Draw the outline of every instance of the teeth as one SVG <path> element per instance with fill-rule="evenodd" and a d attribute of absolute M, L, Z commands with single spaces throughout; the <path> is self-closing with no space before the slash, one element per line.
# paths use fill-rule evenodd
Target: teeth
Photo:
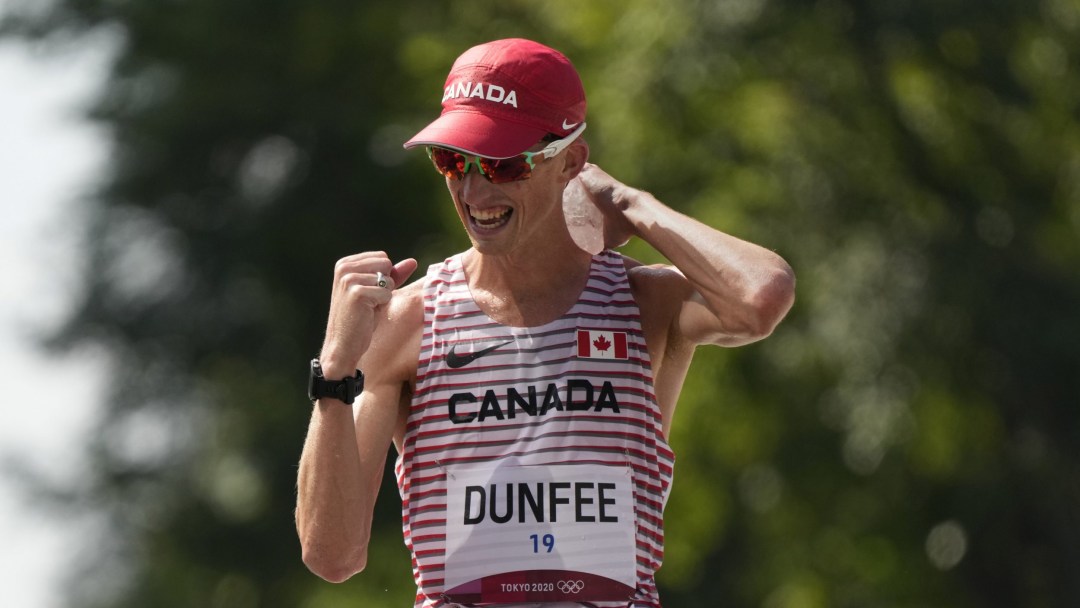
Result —
<path fill-rule="evenodd" d="M 478 209 L 470 207 L 469 209 L 470 215 L 475 220 L 483 222 L 489 222 L 503 218 L 508 215 L 511 209 L 505 206 L 500 206 L 487 209 Z"/>

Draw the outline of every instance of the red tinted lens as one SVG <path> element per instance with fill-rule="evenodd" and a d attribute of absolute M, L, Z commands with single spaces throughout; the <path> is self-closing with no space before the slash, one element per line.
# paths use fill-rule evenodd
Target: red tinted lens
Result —
<path fill-rule="evenodd" d="M 437 171 L 445 176 L 455 180 L 462 178 L 466 162 L 466 158 L 462 154 L 442 148 L 432 146 L 430 149 L 431 158 Z"/>
<path fill-rule="evenodd" d="M 526 179 L 531 176 L 531 167 L 524 157 L 519 155 L 514 157 L 503 159 L 495 159 L 479 158 L 479 163 L 484 173 L 492 183 L 504 183 Z"/>

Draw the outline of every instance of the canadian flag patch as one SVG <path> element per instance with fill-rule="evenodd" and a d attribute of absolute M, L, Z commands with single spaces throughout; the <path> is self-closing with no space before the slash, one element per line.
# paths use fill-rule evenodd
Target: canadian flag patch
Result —
<path fill-rule="evenodd" d="M 577 332 L 577 353 L 579 358 L 606 359 L 617 359 L 628 360 L 627 337 L 626 332 L 599 330 L 579 330 Z"/>

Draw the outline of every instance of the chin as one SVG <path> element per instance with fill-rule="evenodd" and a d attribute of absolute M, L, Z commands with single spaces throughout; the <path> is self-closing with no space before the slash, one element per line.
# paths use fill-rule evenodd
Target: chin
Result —
<path fill-rule="evenodd" d="M 475 239 L 471 239 L 473 249 L 479 253 L 485 255 L 502 255 L 508 253 L 508 251 L 506 247 L 502 245 L 485 241 L 478 241 Z"/>

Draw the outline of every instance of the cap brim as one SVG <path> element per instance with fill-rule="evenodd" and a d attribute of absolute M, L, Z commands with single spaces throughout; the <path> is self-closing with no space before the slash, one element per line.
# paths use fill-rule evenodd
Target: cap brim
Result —
<path fill-rule="evenodd" d="M 508 158 L 519 154 L 527 150 L 547 135 L 547 131 L 539 128 L 499 119 L 473 112 L 452 111 L 443 114 L 405 143 L 405 148 L 427 145 L 434 145 L 454 149 L 467 154 L 492 158 Z"/>

